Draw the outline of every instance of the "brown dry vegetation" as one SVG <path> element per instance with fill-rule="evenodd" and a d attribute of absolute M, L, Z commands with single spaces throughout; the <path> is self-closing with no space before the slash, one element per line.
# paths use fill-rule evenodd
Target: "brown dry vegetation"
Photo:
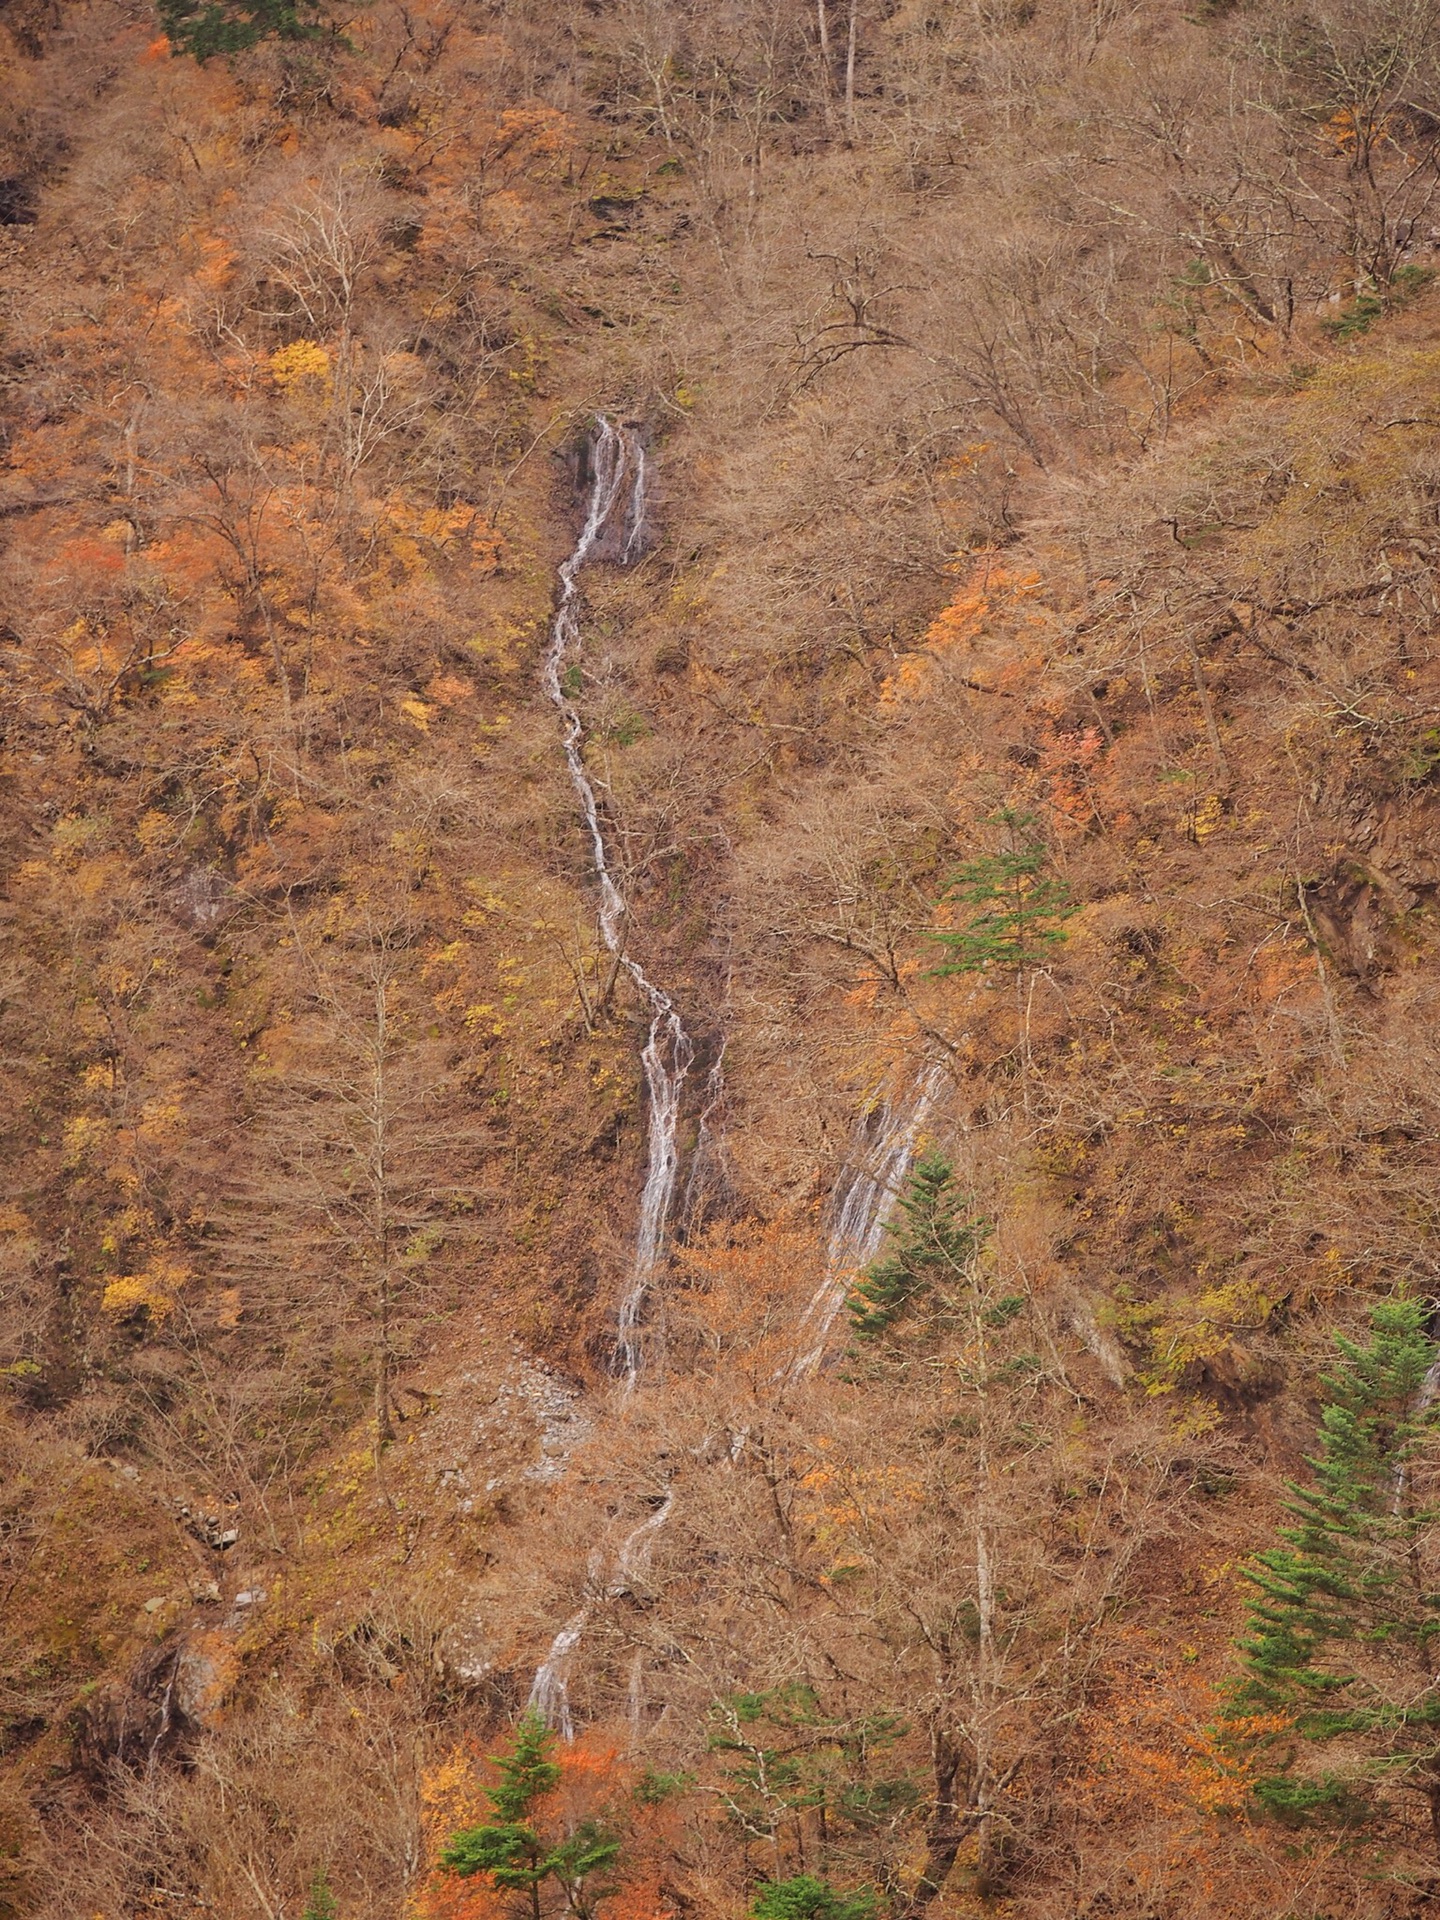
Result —
<path fill-rule="evenodd" d="M 742 1916 L 758 1878 L 808 1870 L 879 1888 L 897 1915 L 1371 1920 L 1432 1910 L 1437 1880 L 1416 1796 L 1382 1791 L 1356 1831 L 1294 1833 L 1255 1816 L 1212 1728 L 1254 1552 L 1312 1440 L 1319 1368 L 1375 1295 L 1436 1287 L 1440 309 L 1427 285 L 1440 230 L 1440 15 L 1423 0 L 1176 6 L 1165 0 L 608 0 L 373 0 L 333 38 L 198 64 L 169 53 L 143 6 L 0 4 L 0 671 L 3 675 L 4 1151 L 0 1212 L 0 1916 L 298 1915 L 322 1865 L 346 1920 L 496 1911 L 434 1866 L 543 1650 L 644 1516 L 675 1496 L 648 1563 L 597 1603 L 573 1680 L 579 1780 L 681 1775 L 689 1787 L 635 1818 L 613 1920 Z M 588 571 L 580 701 L 641 954 L 699 1041 L 686 1148 L 723 1041 L 724 1075 L 634 1397 L 613 1393 L 613 1325 L 643 1171 L 642 1012 L 603 954 L 582 833 L 538 669 L 588 424 L 602 406 L 642 423 L 656 467 L 655 542 L 636 566 Z M 942 1062 L 927 1128 L 991 1225 L 984 1286 L 1030 1304 L 1005 1393 L 970 1400 L 960 1334 L 885 1368 L 788 1368 L 857 1112 Z M 1064 944 L 1018 983 L 933 974 L 955 866 L 998 842 L 1000 808 L 1032 814 L 1073 903 Z M 740 1805 L 721 1734 L 737 1694 L 805 1687 L 818 1800 Z M 992 1660 L 968 1634 L 986 1558 L 1008 1625 Z"/>

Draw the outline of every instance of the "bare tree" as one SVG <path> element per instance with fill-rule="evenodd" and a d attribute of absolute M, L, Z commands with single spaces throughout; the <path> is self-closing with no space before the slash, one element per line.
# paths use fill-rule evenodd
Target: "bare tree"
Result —
<path fill-rule="evenodd" d="M 338 939 L 292 917 L 290 924 L 295 959 L 293 1019 L 277 1038 L 265 1071 L 272 1172 L 253 1199 L 265 1218 L 264 1237 L 273 1249 L 292 1236 L 329 1277 L 337 1330 L 363 1328 L 358 1356 L 369 1374 L 376 1444 L 382 1447 L 393 1435 L 395 1372 L 406 1347 L 405 1330 L 429 1262 L 447 1235 L 462 1231 L 473 1185 L 465 1155 L 474 1135 L 446 1104 L 452 1082 L 444 1045 L 427 1030 L 426 1008 L 415 992 L 416 928 L 401 911 L 387 915 L 374 903 L 361 906 Z"/>

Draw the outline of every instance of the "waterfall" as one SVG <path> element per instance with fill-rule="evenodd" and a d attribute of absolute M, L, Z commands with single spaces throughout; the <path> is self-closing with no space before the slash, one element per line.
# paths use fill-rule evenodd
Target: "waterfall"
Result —
<path fill-rule="evenodd" d="M 573 1741 L 575 1729 L 568 1695 L 568 1669 L 571 1656 L 581 1639 L 589 1617 L 590 1608 L 587 1604 L 571 1617 L 556 1635 L 544 1660 L 537 1670 L 528 1701 L 528 1708 L 535 1712 L 567 1742 Z"/>
<path fill-rule="evenodd" d="M 802 1378 L 815 1371 L 821 1362 L 831 1330 L 857 1279 L 878 1255 L 889 1218 L 916 1151 L 919 1134 L 937 1093 L 944 1069 L 936 1063 L 906 1093 L 894 1099 L 886 1098 L 860 1116 L 845 1169 L 831 1197 L 823 1279 L 802 1315 L 798 1331 L 799 1350 L 788 1370 L 791 1378 Z"/>
<path fill-rule="evenodd" d="M 633 1261 L 617 1307 L 617 1351 L 626 1392 L 639 1378 L 643 1355 L 640 1321 L 649 1292 L 663 1261 L 678 1172 L 678 1132 L 682 1095 L 695 1050 L 672 1000 L 625 950 L 629 905 L 614 876 L 595 790 L 583 760 L 583 722 L 563 680 L 568 657 L 580 638 L 578 602 L 581 571 L 603 539 L 610 553 L 622 565 L 635 557 L 645 539 L 648 470 L 642 441 L 633 430 L 600 417 L 590 447 L 592 470 L 586 517 L 574 549 L 559 569 L 560 593 L 542 668 L 542 684 L 561 718 L 563 750 L 588 832 L 600 900 L 599 922 L 603 944 L 649 1008 L 650 1026 L 642 1057 L 647 1093 L 647 1158 Z M 673 1491 L 667 1490 L 663 1504 L 623 1540 L 608 1578 L 594 1579 L 584 1603 L 558 1631 L 532 1683 L 529 1705 L 568 1741 L 575 1736 L 568 1691 L 569 1668 L 596 1605 L 629 1593 L 672 1509 Z"/>
<path fill-rule="evenodd" d="M 673 1489 L 667 1488 L 662 1504 L 626 1536 L 616 1554 L 612 1573 L 601 1581 L 582 1606 L 557 1633 L 533 1680 L 528 1705 L 567 1741 L 574 1739 L 574 1723 L 568 1695 L 569 1666 L 596 1604 L 626 1596 L 648 1568 L 654 1541 L 668 1520 L 674 1501 Z"/>
<path fill-rule="evenodd" d="M 682 1091 L 695 1051 L 672 1000 L 625 950 L 628 904 L 615 879 L 603 831 L 597 797 L 583 760 L 583 723 L 562 679 L 568 655 L 579 640 L 578 594 L 580 573 L 601 539 L 610 537 L 615 558 L 623 565 L 641 549 L 646 533 L 647 463 L 638 433 L 600 416 L 591 445 L 592 474 L 586 517 L 573 551 L 559 569 L 560 595 L 542 668 L 542 684 L 561 717 L 564 754 L 590 837 L 593 865 L 600 892 L 600 928 L 605 947 L 632 982 L 650 1011 L 649 1033 L 642 1055 L 648 1102 L 647 1167 L 641 1199 L 635 1256 L 616 1314 L 618 1359 L 627 1390 L 638 1380 L 642 1357 L 640 1320 L 650 1288 L 661 1265 L 678 1170 L 678 1127 Z"/>
<path fill-rule="evenodd" d="M 592 470 L 586 516 L 575 547 L 559 570 L 560 593 L 541 673 L 545 690 L 560 716 L 566 762 L 587 828 L 600 896 L 600 930 L 605 947 L 650 1009 L 649 1033 L 642 1055 L 648 1099 L 647 1159 L 634 1258 L 617 1310 L 617 1345 L 625 1389 L 635 1386 L 642 1364 L 641 1314 L 663 1260 L 678 1171 L 678 1127 L 682 1094 L 696 1052 L 672 1000 L 626 951 L 628 903 L 613 873 L 594 788 L 583 760 L 583 723 L 564 679 L 568 657 L 580 638 L 578 607 L 580 573 L 603 539 L 621 565 L 633 557 L 645 538 L 647 470 L 643 446 L 634 431 L 600 417 L 591 444 Z M 801 1317 L 798 1353 L 787 1371 L 800 1379 L 819 1367 L 831 1329 L 859 1273 L 873 1260 L 943 1071 L 934 1065 L 906 1095 L 884 1100 L 862 1117 L 846 1171 L 831 1200 L 824 1279 Z M 631 1592 L 673 1507 L 674 1491 L 668 1488 L 662 1504 L 624 1538 L 608 1576 L 592 1576 L 583 1602 L 556 1634 L 532 1684 L 528 1704 L 566 1739 L 575 1737 L 568 1689 L 570 1668 L 596 1607 Z M 711 1072 L 696 1151 L 705 1144 L 706 1124 L 723 1099 L 723 1045 Z"/>
<path fill-rule="evenodd" d="M 707 1077 L 686 1184 L 679 1212 L 681 1233 L 689 1239 L 703 1223 L 707 1210 L 717 1191 L 724 1192 L 729 1186 L 729 1176 L 726 1164 L 723 1110 L 725 1100 L 724 1061 L 728 1040 L 723 1038 Z"/>

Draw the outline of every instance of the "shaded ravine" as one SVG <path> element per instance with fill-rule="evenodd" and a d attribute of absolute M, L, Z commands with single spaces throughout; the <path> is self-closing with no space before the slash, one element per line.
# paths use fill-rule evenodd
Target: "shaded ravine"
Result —
<path fill-rule="evenodd" d="M 646 532 L 647 467 L 643 445 L 636 431 L 600 416 L 590 445 L 591 481 L 586 518 L 574 549 L 559 569 L 560 595 L 542 668 L 542 684 L 561 717 L 564 754 L 590 837 L 593 866 L 600 893 L 599 925 L 605 947 L 650 1008 L 650 1028 L 642 1055 L 648 1098 L 646 1174 L 641 1198 L 635 1254 L 617 1311 L 617 1358 L 626 1389 L 634 1386 L 642 1365 L 641 1315 L 661 1263 L 678 1172 L 678 1127 L 683 1087 L 695 1053 L 674 1003 L 625 949 L 629 906 L 614 877 L 595 791 L 583 758 L 584 723 L 564 684 L 567 657 L 580 638 L 578 604 L 580 575 L 600 540 L 613 537 L 613 555 L 622 566 L 642 548 Z"/>

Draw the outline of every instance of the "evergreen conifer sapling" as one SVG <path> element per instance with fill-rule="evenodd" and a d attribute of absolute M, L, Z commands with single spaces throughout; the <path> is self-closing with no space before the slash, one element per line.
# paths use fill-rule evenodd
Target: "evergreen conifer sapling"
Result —
<path fill-rule="evenodd" d="M 537 1805 L 560 1781 L 562 1769 L 551 1756 L 556 1736 L 536 1712 L 527 1711 L 518 1725 L 511 1753 L 493 1757 L 502 1779 L 488 1791 L 493 1819 L 455 1833 L 441 1855 L 441 1865 L 463 1878 L 483 1873 L 497 1889 L 520 1893 L 532 1920 L 542 1920 L 542 1888 L 553 1881 L 563 1894 L 566 1913 L 588 1920 L 598 1894 L 589 1883 L 616 1863 L 621 1843 L 601 1822 L 586 1819 L 560 1838 L 550 1839 L 534 1821 Z"/>
<path fill-rule="evenodd" d="M 313 1876 L 302 1920 L 338 1920 L 339 1910 L 334 1898 L 325 1868 L 319 1866 Z"/>
<path fill-rule="evenodd" d="M 947 950 L 947 957 L 932 970 L 938 976 L 996 971 L 1021 975 L 1042 965 L 1067 936 L 1062 923 L 1071 910 L 1070 891 L 1064 880 L 1048 871 L 1050 859 L 1045 843 L 1035 834 L 1035 816 L 1006 807 L 990 817 L 990 823 L 1001 828 L 1009 843 L 998 852 L 984 854 L 962 865 L 952 877 L 943 896 L 982 909 L 961 928 L 936 930 L 930 937 Z"/>
<path fill-rule="evenodd" d="M 928 1302 L 964 1286 L 988 1232 L 983 1222 L 970 1217 L 949 1163 L 937 1156 L 919 1161 L 899 1202 L 901 1220 L 889 1228 L 892 1249 L 874 1263 L 853 1291 L 849 1305 L 853 1328 L 860 1338 L 869 1340 L 884 1334 Z"/>
<path fill-rule="evenodd" d="M 1391 1784 L 1423 1794 L 1437 1854 L 1440 1848 L 1440 1511 L 1436 1503 L 1436 1343 L 1425 1332 L 1425 1307 L 1416 1300 L 1395 1299 L 1374 1307 L 1368 1341 L 1335 1338 L 1340 1361 L 1322 1380 L 1327 1396 L 1311 1484 L 1291 1483 L 1286 1508 L 1294 1523 L 1279 1529 L 1279 1544 L 1259 1554 L 1247 1577 L 1254 1588 L 1246 1635 L 1238 1645 L 1245 1674 L 1232 1691 L 1226 1720 L 1232 1740 L 1262 1770 L 1253 1791 L 1262 1804 L 1283 1818 L 1358 1817 Z"/>
<path fill-rule="evenodd" d="M 1049 850 L 1035 832 L 1035 815 L 1006 807 L 990 817 L 990 824 L 1001 828 L 1007 843 L 997 852 L 983 854 L 961 866 L 950 880 L 943 897 L 980 909 L 963 926 L 933 930 L 929 937 L 946 950 L 946 957 L 931 970 L 934 976 L 978 974 L 987 977 L 1008 974 L 1013 978 L 1018 1046 L 1027 1113 L 1029 1109 L 1030 1017 L 1026 986 L 1068 936 L 1063 923 L 1073 909 L 1068 884 L 1050 870 Z"/>

